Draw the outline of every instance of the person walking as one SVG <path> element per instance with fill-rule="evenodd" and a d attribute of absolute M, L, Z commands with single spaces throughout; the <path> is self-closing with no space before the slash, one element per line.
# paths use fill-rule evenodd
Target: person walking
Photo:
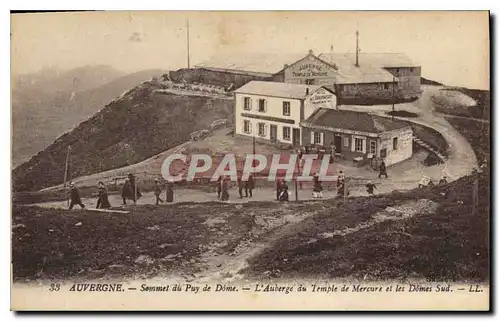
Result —
<path fill-rule="evenodd" d="M 160 205 L 159 204 L 164 202 L 161 198 L 160 196 L 162 192 L 163 187 L 157 178 L 156 180 L 155 178 L 155 192 L 154 192 L 156 199 L 156 205 Z"/>
<path fill-rule="evenodd" d="M 123 205 L 127 205 L 126 201 L 128 197 L 129 197 L 134 193 L 131 191 L 130 182 L 128 178 L 127 179 L 126 177 L 125 182 L 122 188 L 122 192 L 121 194 L 123 201 Z"/>
<path fill-rule="evenodd" d="M 384 161 L 385 160 L 382 160 L 379 167 L 379 176 L 377 177 L 381 178 L 381 176 L 385 176 L 385 178 L 389 178 L 388 177 L 386 169 L 386 165 Z"/>
<path fill-rule="evenodd" d="M 245 183 L 245 193 L 246 197 L 248 197 L 252 198 L 253 194 L 253 190 L 255 186 L 254 179 L 252 174 L 250 174 L 247 181 Z"/>
<path fill-rule="evenodd" d="M 79 191 L 77 187 L 72 183 L 70 183 L 70 189 L 69 193 L 70 199 L 70 203 L 69 210 L 71 210 L 75 205 L 79 205 L 83 210 L 85 207 L 81 200 Z"/>
<path fill-rule="evenodd" d="M 107 191 L 103 182 L 99 182 L 98 185 L 99 190 L 97 203 L 96 208 L 99 209 L 106 209 L 111 207 L 108 197 L 108 195 Z"/>
<path fill-rule="evenodd" d="M 376 185 L 374 184 L 370 181 L 368 181 L 368 183 L 366 185 L 366 189 L 368 194 L 372 196 L 374 196 L 374 189 L 376 189 Z"/>
<path fill-rule="evenodd" d="M 343 184 L 345 180 L 345 178 L 344 174 L 342 170 L 340 170 L 338 175 L 337 176 L 337 188 L 339 188 L 341 184 Z"/>

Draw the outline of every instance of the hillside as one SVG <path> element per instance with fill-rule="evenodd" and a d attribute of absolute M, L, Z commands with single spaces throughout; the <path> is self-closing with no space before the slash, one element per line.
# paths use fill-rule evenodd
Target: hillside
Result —
<path fill-rule="evenodd" d="M 127 90 L 154 76 L 162 75 L 163 70 L 147 70 L 127 75 L 116 72 L 109 72 L 107 77 L 103 71 L 92 67 L 84 69 L 80 68 L 69 73 L 64 74 L 56 79 L 46 79 L 42 81 L 37 81 L 32 85 L 25 84 L 13 89 L 12 96 L 13 150 L 13 166 L 18 165 L 46 147 L 58 137 L 92 115 L 113 99 L 117 97 Z M 76 84 L 71 80 L 71 76 L 78 74 L 82 74 Z M 38 75 L 35 79 L 42 77 Z"/>
<path fill-rule="evenodd" d="M 61 183 L 64 176 L 64 164 L 68 145 L 72 146 L 71 159 L 71 177 L 86 175 L 136 163 L 190 139 L 189 134 L 194 131 L 208 128 L 213 120 L 224 118 L 232 120 L 232 100 L 190 96 L 180 96 L 169 94 L 152 92 L 159 87 L 148 82 L 131 90 L 120 98 L 113 101 L 89 119 L 81 123 L 71 131 L 61 136 L 52 144 L 25 163 L 13 170 L 13 187 L 15 191 L 36 190 Z"/>

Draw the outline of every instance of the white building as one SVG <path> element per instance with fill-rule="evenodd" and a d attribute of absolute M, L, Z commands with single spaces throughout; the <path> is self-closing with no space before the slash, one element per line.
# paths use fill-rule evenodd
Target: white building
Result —
<path fill-rule="evenodd" d="M 301 145 L 302 136 L 300 123 L 311 115 L 319 108 L 335 109 L 337 100 L 335 95 L 330 89 L 321 86 L 276 82 L 252 81 L 235 90 L 235 136 L 246 137 L 255 137 L 260 140 L 275 143 L 283 143 L 297 146 Z"/>

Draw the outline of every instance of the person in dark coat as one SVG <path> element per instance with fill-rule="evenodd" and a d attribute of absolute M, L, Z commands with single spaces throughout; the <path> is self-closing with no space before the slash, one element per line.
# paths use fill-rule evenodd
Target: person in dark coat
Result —
<path fill-rule="evenodd" d="M 281 186 L 281 191 L 279 197 L 279 201 L 289 201 L 289 198 L 288 187 L 286 183 L 287 182 L 283 182 Z"/>
<path fill-rule="evenodd" d="M 381 178 L 381 176 L 385 176 L 385 178 L 388 178 L 388 175 L 387 174 L 385 162 L 382 160 L 379 167 L 379 176 L 377 177 Z"/>
<path fill-rule="evenodd" d="M 222 183 L 222 176 L 218 176 L 220 177 L 217 179 L 216 187 L 217 197 L 219 199 L 221 199 Z"/>
<path fill-rule="evenodd" d="M 283 184 L 281 180 L 282 179 L 277 179 L 276 186 L 276 200 L 280 201 L 279 200 L 279 199 L 281 193 L 282 185 Z"/>
<path fill-rule="evenodd" d="M 226 177 L 221 180 L 221 200 L 224 201 L 228 201 L 229 199 L 229 179 L 230 178 Z"/>
<path fill-rule="evenodd" d="M 313 179 L 313 197 L 316 198 L 322 198 L 323 196 L 322 192 L 323 188 L 319 179 L 319 177 L 317 173 L 315 173 Z"/>
<path fill-rule="evenodd" d="M 343 171 L 341 170 L 337 176 L 337 187 L 338 189 L 340 185 L 344 183 L 345 179 L 345 177 Z"/>
<path fill-rule="evenodd" d="M 246 196 L 250 195 L 249 196 L 251 199 L 253 195 L 253 192 L 252 192 L 255 186 L 254 179 L 252 174 L 250 174 L 247 181 L 245 183 L 245 192 Z"/>
<path fill-rule="evenodd" d="M 162 192 L 163 187 L 159 181 L 157 180 L 155 180 L 155 192 L 154 192 L 156 199 L 156 205 L 159 205 L 159 203 L 163 203 L 164 201 L 162 200 L 160 196 Z"/>
<path fill-rule="evenodd" d="M 69 210 L 71 210 L 75 205 L 79 205 L 83 210 L 85 207 L 85 206 L 82 202 L 80 196 L 78 188 L 74 185 L 75 184 L 70 183 L 70 189 L 69 193 L 70 199 L 70 203 Z"/>
<path fill-rule="evenodd" d="M 170 203 L 174 201 L 174 196 L 173 183 L 169 182 L 166 186 L 166 200 L 169 204 Z"/>
<path fill-rule="evenodd" d="M 98 185 L 99 188 L 98 199 L 96 207 L 98 209 L 106 209 L 111 207 L 110 203 L 108 199 L 108 195 L 107 191 L 103 182 L 99 182 Z"/>
<path fill-rule="evenodd" d="M 243 190 L 245 187 L 245 182 L 242 181 L 242 179 L 241 175 L 238 175 L 237 180 L 238 187 L 238 191 L 240 199 L 243 198 Z M 246 193 L 245 197 L 248 197 L 248 193 L 249 192 L 245 191 Z"/>
<path fill-rule="evenodd" d="M 133 174 L 129 174 L 122 189 L 122 192 L 123 204 L 126 205 L 126 201 L 127 199 L 131 199 L 134 203 L 135 204 L 138 198 L 140 198 L 142 195 L 140 191 L 138 186 L 136 186 L 136 179 Z"/>
<path fill-rule="evenodd" d="M 376 185 L 371 182 L 372 181 L 368 181 L 368 183 L 366 185 L 366 189 L 368 194 L 374 196 L 374 189 L 376 189 Z"/>

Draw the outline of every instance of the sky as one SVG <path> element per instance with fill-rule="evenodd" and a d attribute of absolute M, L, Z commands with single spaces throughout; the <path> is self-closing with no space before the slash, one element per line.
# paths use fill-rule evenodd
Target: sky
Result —
<path fill-rule="evenodd" d="M 16 14 L 11 16 L 11 60 L 12 72 L 16 74 L 30 73 L 46 68 L 68 69 L 90 64 L 110 65 L 127 73 L 147 69 L 177 69 L 187 66 L 186 33 L 186 20 L 190 25 L 190 60 L 192 66 L 218 53 L 259 52 L 303 52 L 305 56 L 310 48 L 316 53 L 330 52 L 333 45 L 333 52 L 355 52 L 355 30 L 359 30 L 361 52 L 393 52 L 404 53 L 421 65 L 423 76 L 446 84 L 481 89 L 489 89 L 489 12 L 454 11 L 448 12 L 393 12 L 277 11 L 247 12 L 117 11 L 110 12 Z"/>

